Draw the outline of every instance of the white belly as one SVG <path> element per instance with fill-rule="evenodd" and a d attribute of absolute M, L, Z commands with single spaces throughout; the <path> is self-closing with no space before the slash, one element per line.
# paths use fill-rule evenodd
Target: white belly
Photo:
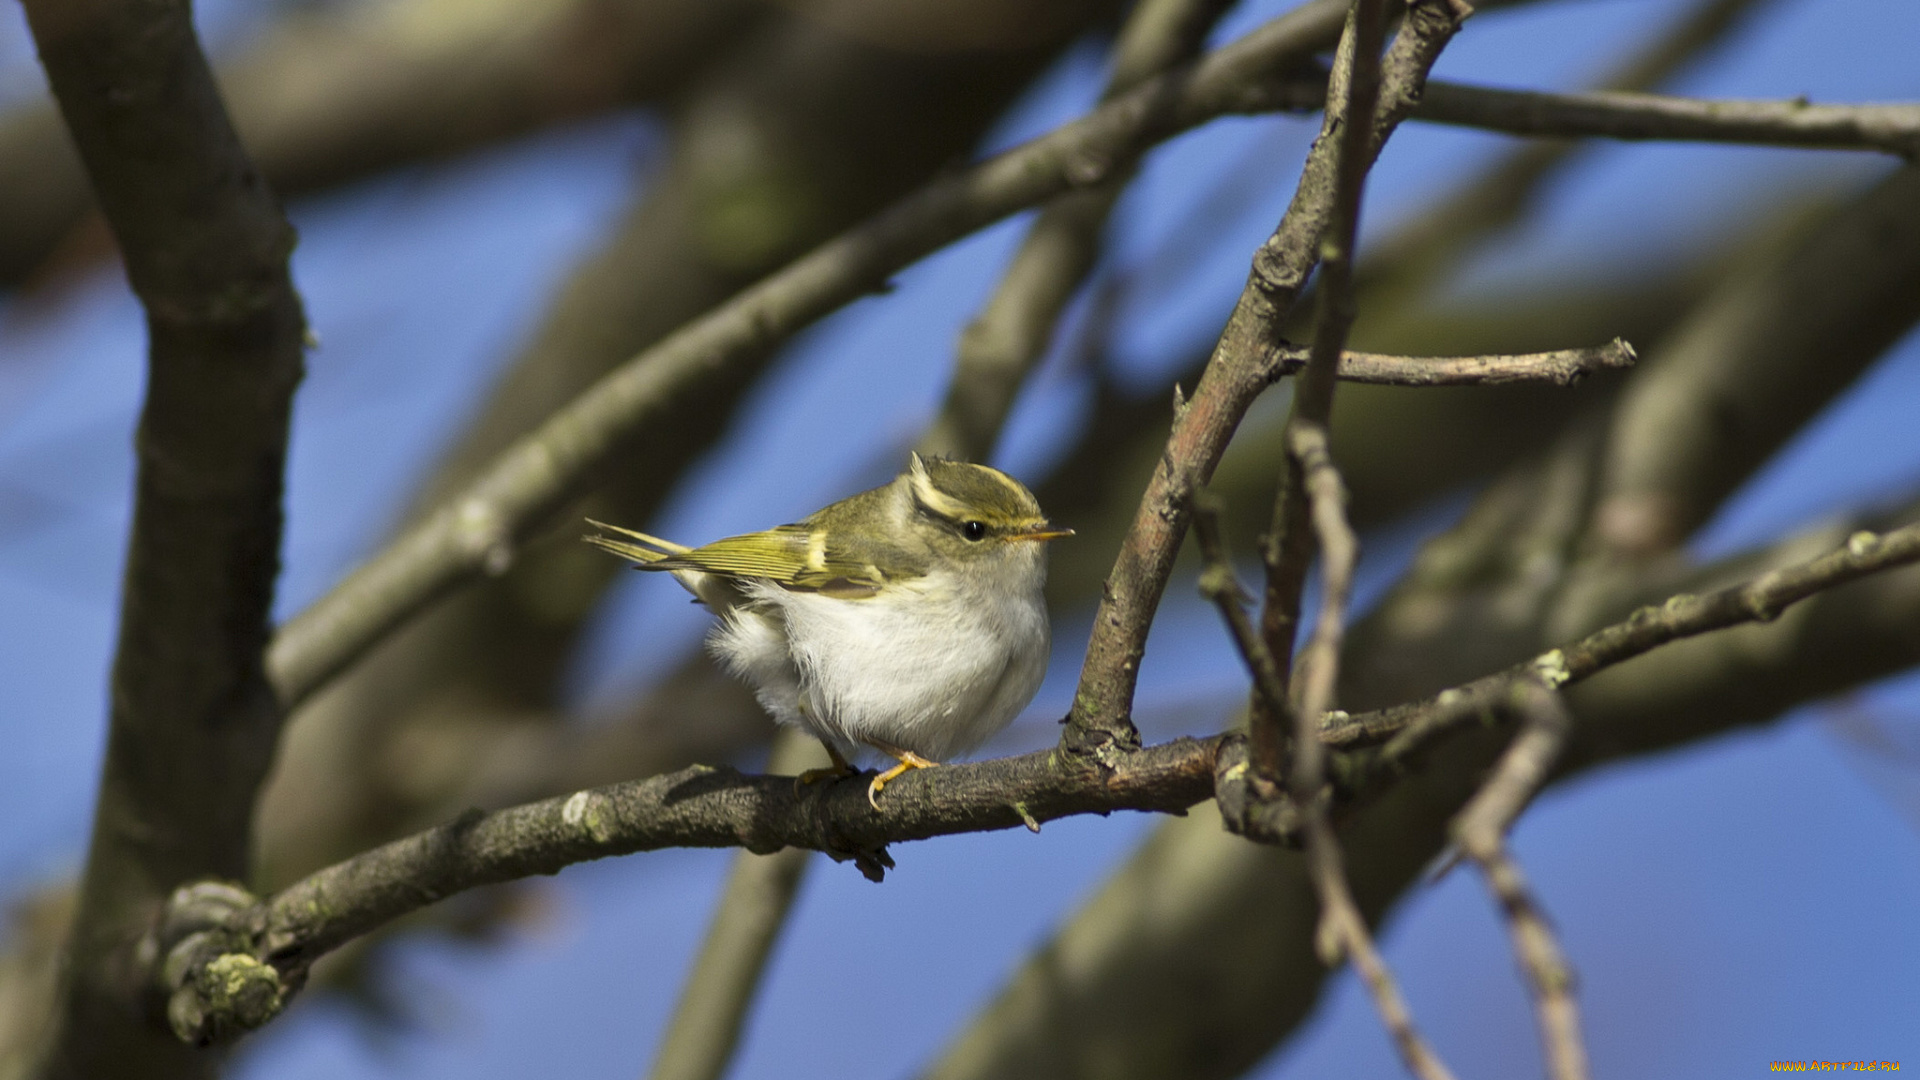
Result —
<path fill-rule="evenodd" d="M 900 589 L 902 594 L 853 600 L 783 590 L 767 583 L 747 583 L 745 590 L 753 604 L 725 613 L 709 645 L 730 670 L 753 685 L 762 703 L 778 721 L 803 727 L 847 753 L 881 742 L 939 762 L 969 752 L 1003 729 L 1030 701 L 1045 674 L 1050 644 L 1046 612 L 1038 590 L 969 589 L 964 579 L 936 575 Z"/>

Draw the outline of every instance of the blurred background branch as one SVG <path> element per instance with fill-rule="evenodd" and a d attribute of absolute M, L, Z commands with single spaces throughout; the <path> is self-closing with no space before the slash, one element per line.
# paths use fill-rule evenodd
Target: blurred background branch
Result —
<path fill-rule="evenodd" d="M 251 157 L 277 191 L 295 196 L 403 165 L 447 156 L 609 108 L 655 101 L 678 91 L 712 56 L 761 17 L 754 5 L 736 0 L 571 0 L 535 5 L 438 0 L 405 0 L 298 9 L 218 68 L 218 80 Z M 37 271 L 44 274 L 101 249 L 98 226 L 86 224 L 91 199 L 66 133 L 45 105 L 31 103 L 0 117 L 0 285 L 17 285 Z"/>

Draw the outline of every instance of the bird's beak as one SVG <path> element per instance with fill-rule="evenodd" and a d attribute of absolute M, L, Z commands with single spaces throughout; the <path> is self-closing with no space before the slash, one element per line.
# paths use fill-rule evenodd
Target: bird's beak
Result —
<path fill-rule="evenodd" d="M 1012 534 L 1008 536 L 1008 540 L 1035 541 L 1048 541 L 1074 536 L 1074 530 L 1063 528 L 1053 528 L 1049 525 L 1043 524 L 1030 531 Z"/>

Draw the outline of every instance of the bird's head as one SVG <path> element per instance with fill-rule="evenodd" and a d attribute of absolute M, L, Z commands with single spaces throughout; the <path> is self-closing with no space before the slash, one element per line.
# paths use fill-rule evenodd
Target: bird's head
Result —
<path fill-rule="evenodd" d="M 910 499 L 909 526 L 936 553 L 964 564 L 977 565 L 1005 560 L 1042 565 L 1044 542 L 1072 535 L 1072 530 L 1054 527 L 1046 518 L 1033 494 L 1018 480 L 992 467 L 934 457 L 924 457 L 916 453 L 901 480 Z"/>

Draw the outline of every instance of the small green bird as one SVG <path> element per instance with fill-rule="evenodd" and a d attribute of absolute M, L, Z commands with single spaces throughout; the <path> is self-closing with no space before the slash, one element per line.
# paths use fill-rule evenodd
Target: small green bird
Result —
<path fill-rule="evenodd" d="M 898 762 L 869 783 L 870 802 L 897 776 L 969 752 L 1006 727 L 1034 696 L 1046 671 L 1051 636 L 1042 593 L 1046 572 L 1045 542 L 1073 534 L 1049 524 L 1032 493 L 1014 478 L 986 466 L 914 454 L 909 469 L 890 483 L 833 503 L 799 522 L 690 548 L 621 527 L 588 522 L 625 539 L 589 534 L 585 540 L 634 562 L 639 570 L 668 571 L 718 618 L 708 648 L 729 671 L 749 684 L 775 721 L 807 731 L 824 743 L 835 765 L 828 775 L 850 775 L 849 755 L 865 746 Z"/>

